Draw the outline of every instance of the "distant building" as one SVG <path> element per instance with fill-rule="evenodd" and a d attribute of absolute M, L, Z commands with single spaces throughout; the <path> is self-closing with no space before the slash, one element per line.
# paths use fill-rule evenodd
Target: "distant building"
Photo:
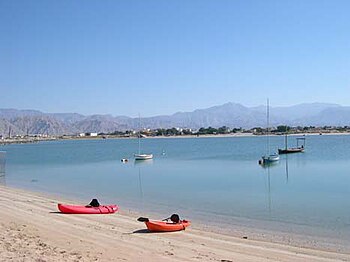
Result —
<path fill-rule="evenodd" d="M 78 137 L 79 135 L 79 137 L 83 137 L 87 136 L 94 137 L 98 136 L 98 133 L 90 132 L 86 133 L 79 133 Z"/>

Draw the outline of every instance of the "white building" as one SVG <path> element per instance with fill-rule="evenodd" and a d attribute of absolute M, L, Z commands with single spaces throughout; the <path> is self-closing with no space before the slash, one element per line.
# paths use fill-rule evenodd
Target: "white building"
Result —
<path fill-rule="evenodd" d="M 97 137 L 98 135 L 98 133 L 93 133 L 95 132 L 89 133 L 91 132 L 87 133 L 81 133 L 77 136 L 82 137 L 88 136 L 93 137 Z"/>

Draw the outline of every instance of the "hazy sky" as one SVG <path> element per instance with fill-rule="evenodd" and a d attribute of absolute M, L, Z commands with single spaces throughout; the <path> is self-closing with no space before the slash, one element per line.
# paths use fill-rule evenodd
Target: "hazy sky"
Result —
<path fill-rule="evenodd" d="M 76 112 L 84 114 L 101 113 L 134 116 L 138 115 L 147 116 L 185 111 L 217 105 L 231 101 L 251 106 L 264 104 L 268 96 L 272 106 L 291 105 L 306 102 L 328 102 L 350 105 L 350 1 L 295 0 L 255 1 L 222 0 L 148 1 L 113 0 L 93 1 L 66 0 L 52 1 L 0 0 L 0 108 L 36 109 L 48 112 Z"/>

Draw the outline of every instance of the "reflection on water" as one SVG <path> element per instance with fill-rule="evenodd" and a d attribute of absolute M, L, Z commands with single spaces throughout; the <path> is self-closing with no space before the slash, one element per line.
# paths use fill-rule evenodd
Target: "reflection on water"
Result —
<path fill-rule="evenodd" d="M 146 167 L 150 167 L 154 164 L 154 160 L 152 159 L 147 159 L 143 160 L 135 160 L 133 163 L 135 168 L 136 167 L 138 171 L 138 178 L 139 196 L 139 201 L 141 210 L 145 210 L 144 194 L 143 187 L 142 169 Z"/>
<path fill-rule="evenodd" d="M 143 192 L 142 185 L 141 172 L 141 168 L 139 167 L 138 169 L 139 173 L 138 171 L 139 182 L 140 196 L 142 202 L 143 200 Z"/>
<path fill-rule="evenodd" d="M 136 166 L 149 165 L 153 165 L 153 159 L 147 159 L 145 160 L 134 160 L 134 165 Z"/>
<path fill-rule="evenodd" d="M 288 160 L 288 154 L 286 154 L 285 157 L 285 165 L 286 179 L 286 183 L 288 184 L 289 179 L 289 175 Z"/>
<path fill-rule="evenodd" d="M 0 184 L 5 185 L 6 185 L 6 176 L 5 178 L 6 170 L 6 152 L 4 151 L 0 151 Z"/>
<path fill-rule="evenodd" d="M 267 178 L 267 184 L 266 188 L 267 194 L 267 208 L 270 216 L 271 218 L 272 211 L 272 207 L 271 188 L 271 169 L 277 168 L 279 165 L 283 165 L 284 167 L 285 176 L 286 180 L 286 184 L 288 184 L 289 180 L 289 177 L 288 154 L 285 154 L 280 160 L 279 162 L 274 162 L 266 163 L 260 166 L 264 169 L 266 178 Z"/>
<path fill-rule="evenodd" d="M 259 165 L 264 169 L 268 169 L 272 167 L 274 167 L 278 165 L 279 165 L 280 162 L 279 161 L 276 161 L 272 162 L 267 162 Z"/>
<path fill-rule="evenodd" d="M 5 173 L 0 173 L 0 184 L 2 185 L 6 185 L 6 178 Z"/>

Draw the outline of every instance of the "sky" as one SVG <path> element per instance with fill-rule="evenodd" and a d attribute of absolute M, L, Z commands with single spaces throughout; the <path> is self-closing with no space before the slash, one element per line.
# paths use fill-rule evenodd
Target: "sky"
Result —
<path fill-rule="evenodd" d="M 350 1 L 344 0 L 282 0 L 269 1 L 253 0 L 186 0 L 182 1 L 148 0 L 114 0 L 94 1 L 68 0 L 52 1 L 0 0 L 0 108 L 33 109 L 49 112 L 74 112 L 84 114 L 107 114 L 133 116 L 152 116 L 192 110 L 233 102 L 249 106 L 264 105 L 268 96 L 271 106 L 285 106 L 308 102 L 324 102 L 350 105 Z"/>

